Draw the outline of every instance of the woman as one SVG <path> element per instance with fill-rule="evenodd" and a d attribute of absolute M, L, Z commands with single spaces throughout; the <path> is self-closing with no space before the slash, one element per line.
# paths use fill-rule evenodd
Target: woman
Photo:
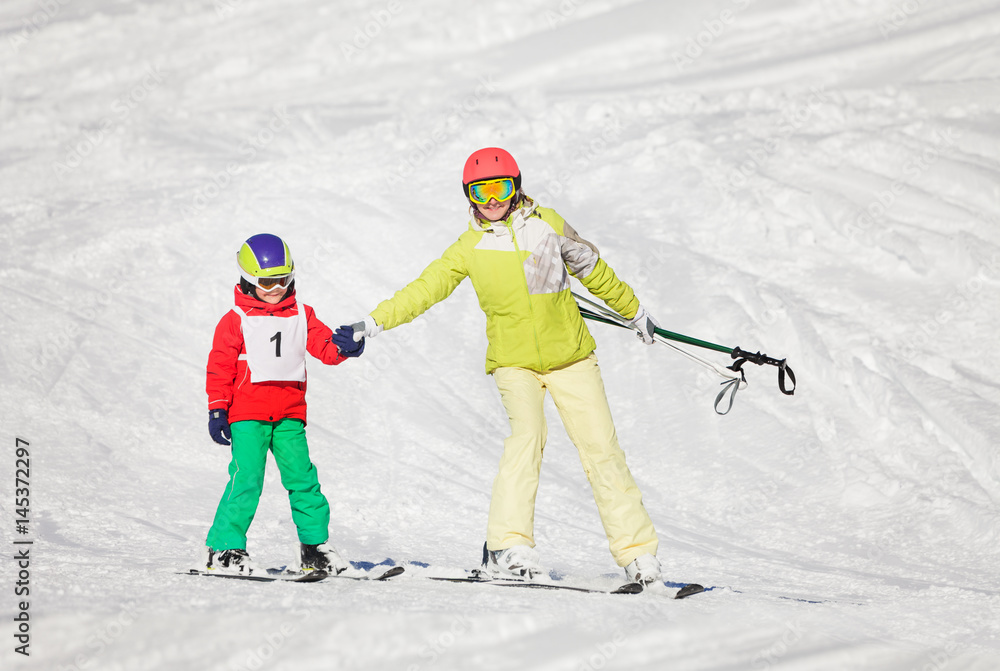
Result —
<path fill-rule="evenodd" d="M 658 539 L 618 443 L 591 337 L 570 292 L 569 273 L 576 277 L 592 293 L 629 320 L 647 345 L 657 323 L 641 305 L 633 292 L 600 257 L 596 247 L 579 236 L 554 210 L 537 206 L 521 189 L 521 173 L 513 157 L 501 148 L 485 148 L 471 154 L 464 167 L 463 185 L 472 217 L 468 230 L 415 280 L 380 304 L 354 329 L 356 341 L 409 322 L 450 295 L 466 276 L 470 277 L 487 320 L 486 372 L 494 377 L 512 426 L 492 489 L 483 567 L 493 577 L 530 579 L 543 573 L 533 539 L 534 506 L 546 433 L 543 402 L 546 389 L 551 394 L 566 429 L 577 449 L 593 491 L 612 554 L 631 582 L 649 583 L 659 580 Z"/>

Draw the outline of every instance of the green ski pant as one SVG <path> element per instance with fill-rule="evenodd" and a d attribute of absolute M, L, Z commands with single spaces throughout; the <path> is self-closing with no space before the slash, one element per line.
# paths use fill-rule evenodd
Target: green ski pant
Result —
<path fill-rule="evenodd" d="M 317 469 L 310 460 L 303 421 L 296 419 L 285 419 L 275 422 L 247 420 L 231 424 L 232 446 L 232 460 L 229 466 L 229 481 L 220 501 L 213 524 L 207 536 L 207 545 L 215 550 L 246 549 L 246 534 L 256 512 L 263 486 L 268 450 L 272 452 L 280 473 L 282 485 L 288 491 L 293 521 L 296 525 L 300 542 L 306 544 L 319 544 L 327 541 L 330 516 L 329 503 L 320 490 Z"/>

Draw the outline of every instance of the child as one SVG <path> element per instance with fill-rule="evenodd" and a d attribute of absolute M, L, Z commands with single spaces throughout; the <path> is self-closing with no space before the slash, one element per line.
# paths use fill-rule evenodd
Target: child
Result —
<path fill-rule="evenodd" d="M 351 329 L 339 329 L 336 334 L 314 316 L 313 308 L 296 302 L 294 283 L 294 265 L 288 246 L 276 235 L 260 234 L 247 239 L 236 256 L 242 280 L 235 290 L 235 307 L 222 318 L 215 331 L 213 347 L 208 359 L 206 388 L 209 399 L 209 433 L 218 444 L 233 446 L 228 481 L 207 538 L 208 552 L 207 569 L 247 574 L 254 572 L 246 548 L 246 533 L 254 517 L 262 490 L 268 450 L 272 452 L 280 472 L 282 485 L 288 493 L 301 547 L 301 569 L 340 573 L 349 565 L 328 542 L 329 505 L 319 486 L 317 471 L 309 456 L 305 432 L 306 352 L 331 366 L 362 354 L 365 342 L 354 343 Z"/>

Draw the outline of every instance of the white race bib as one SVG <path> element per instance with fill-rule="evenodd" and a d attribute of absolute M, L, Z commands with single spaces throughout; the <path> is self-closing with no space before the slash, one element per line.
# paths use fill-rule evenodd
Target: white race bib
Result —
<path fill-rule="evenodd" d="M 234 308 L 240 316 L 248 366 L 250 370 L 252 383 L 271 381 L 306 381 L 305 357 L 307 349 L 308 326 L 304 307 L 300 306 L 299 313 L 292 317 L 260 316 L 248 316 L 240 308 Z"/>

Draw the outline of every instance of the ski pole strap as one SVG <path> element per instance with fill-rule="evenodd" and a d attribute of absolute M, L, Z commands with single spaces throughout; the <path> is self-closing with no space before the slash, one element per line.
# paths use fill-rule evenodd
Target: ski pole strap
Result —
<path fill-rule="evenodd" d="M 731 355 L 736 361 L 728 368 L 739 373 L 740 377 L 722 383 L 723 388 L 716 398 L 714 406 L 716 413 L 723 416 L 730 411 L 733 405 L 736 393 L 740 386 L 740 382 L 746 382 L 743 366 L 747 361 L 759 365 L 769 364 L 778 367 L 778 385 L 781 392 L 786 395 L 793 395 L 796 383 L 793 371 L 788 367 L 785 359 L 778 360 L 767 356 L 759 352 L 755 353 L 749 353 L 736 346 Z M 729 395 L 729 403 L 724 411 L 719 411 L 719 406 L 728 391 Z M 792 385 L 790 389 L 786 387 L 786 374 Z"/>
<path fill-rule="evenodd" d="M 742 383 L 746 384 L 745 376 L 741 369 L 735 369 L 740 371 L 740 378 L 734 378 L 720 384 L 724 387 L 717 396 L 714 404 L 714 408 L 717 414 L 721 415 L 725 415 L 730 411 L 733 406 L 736 394 Z M 729 399 L 727 407 L 724 411 L 719 411 L 719 405 L 728 391 Z"/>
<path fill-rule="evenodd" d="M 757 353 L 752 353 L 742 350 L 736 346 L 732 351 L 731 357 L 736 360 L 729 368 L 742 372 L 742 365 L 747 362 L 753 363 L 759 365 L 772 365 L 778 367 L 778 385 L 781 392 L 786 395 L 793 395 L 796 387 L 796 379 L 793 371 L 787 364 L 785 359 L 775 359 L 767 356 L 758 351 Z M 791 383 L 791 388 L 788 388 L 786 384 L 786 377 Z"/>

